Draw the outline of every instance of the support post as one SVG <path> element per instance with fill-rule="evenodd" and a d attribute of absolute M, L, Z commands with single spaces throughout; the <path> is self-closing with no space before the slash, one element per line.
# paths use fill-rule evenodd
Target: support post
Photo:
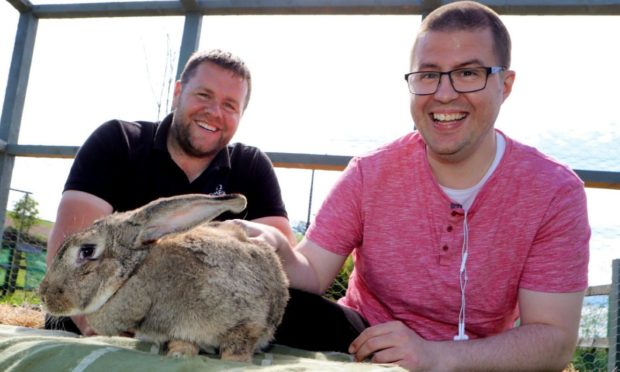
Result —
<path fill-rule="evenodd" d="M 0 141 L 5 149 L 9 145 L 17 143 L 27 88 L 38 23 L 37 19 L 31 10 L 20 14 L 11 62 L 0 124 Z M 7 208 L 8 198 L 15 156 L 4 151 L 0 151 L 0 239 L 4 231 L 5 215 Z"/>
<path fill-rule="evenodd" d="M 620 313 L 619 309 L 620 303 L 620 259 L 614 259 L 612 262 L 612 279 L 611 288 L 609 296 L 609 305 L 608 309 L 609 319 L 609 327 L 608 331 L 609 339 L 608 362 L 608 371 L 620 371 Z"/>
<path fill-rule="evenodd" d="M 199 45 L 202 21 L 202 15 L 198 12 L 188 12 L 185 16 L 184 28 L 178 61 L 178 65 L 175 79 L 180 80 L 180 75 L 184 68 L 188 60 L 197 49 Z"/>

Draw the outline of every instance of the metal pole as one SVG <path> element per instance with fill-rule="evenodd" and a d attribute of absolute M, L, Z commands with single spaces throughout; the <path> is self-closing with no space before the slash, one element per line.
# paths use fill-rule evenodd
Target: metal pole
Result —
<path fill-rule="evenodd" d="M 609 319 L 609 327 L 608 331 L 609 337 L 608 362 L 608 371 L 620 371 L 620 351 L 619 347 L 620 343 L 620 314 L 619 310 L 620 300 L 620 259 L 614 259 L 612 262 L 612 278 L 611 289 L 609 295 L 609 305 L 608 309 Z"/>
<path fill-rule="evenodd" d="M 6 90 L 0 122 L 0 142 L 5 147 L 17 143 L 28 82 L 38 22 L 32 11 L 21 13 L 18 24 Z M 1 150 L 0 155 L 0 241 L 4 230 L 5 215 L 15 156 Z"/>
<path fill-rule="evenodd" d="M 308 230 L 310 224 L 311 212 L 312 205 L 313 191 L 314 179 L 315 171 L 316 170 L 312 169 L 311 178 L 311 182 L 309 196 L 309 201 L 307 217 L 307 221 L 304 233 Z"/>

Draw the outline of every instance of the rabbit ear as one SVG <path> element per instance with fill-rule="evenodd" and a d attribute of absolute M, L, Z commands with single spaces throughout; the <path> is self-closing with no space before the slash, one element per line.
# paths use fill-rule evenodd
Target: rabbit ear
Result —
<path fill-rule="evenodd" d="M 161 198 L 152 202 L 137 210 L 130 219 L 143 227 L 137 238 L 138 245 L 152 242 L 168 234 L 187 230 L 202 223 L 209 221 L 227 211 L 238 213 L 245 209 L 247 202 L 245 197 L 240 194 L 233 194 L 217 196 L 202 194 L 188 194 L 165 198 Z"/>

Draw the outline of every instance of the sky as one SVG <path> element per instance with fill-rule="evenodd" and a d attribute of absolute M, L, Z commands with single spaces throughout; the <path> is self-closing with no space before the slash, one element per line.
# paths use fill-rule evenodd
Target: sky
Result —
<path fill-rule="evenodd" d="M 402 75 L 408 71 L 410 49 L 420 20 L 419 15 L 401 16 L 210 16 L 203 19 L 200 49 L 223 48 L 241 56 L 253 72 L 253 93 L 235 140 L 260 147 L 263 151 L 348 155 L 361 154 L 410 131 L 413 126 L 409 112 L 409 95 Z M 19 140 L 19 144 L 80 145 L 97 126 L 110 119 L 154 120 L 158 118 L 157 104 L 162 87 L 171 75 L 166 73 L 166 54 L 177 53 L 183 27 L 183 17 L 150 17 L 146 18 L 123 18 L 40 20 Z M 560 152 L 552 155 L 574 168 L 620 171 L 618 157 L 620 122 L 618 110 L 620 79 L 620 49 L 611 36 L 620 34 L 618 17 L 511 17 L 503 17 L 513 39 L 513 68 L 518 73 L 513 92 L 504 105 L 496 126 L 512 137 L 545 150 Z M 72 160 L 17 158 L 12 179 L 12 188 L 29 191 L 38 202 L 41 217 L 53 221 L 64 183 Z M 285 201 L 292 220 L 306 220 L 309 202 L 310 171 L 277 169 Z M 620 223 L 613 213 L 620 205 L 620 190 L 588 190 L 591 221 L 610 231 L 616 246 L 620 240 Z M 4 97 L 18 14 L 6 1 L 0 1 L 0 103 Z M 338 176 L 338 172 L 316 172 L 311 215 L 316 212 L 324 196 Z M 610 260 L 620 255 L 608 249 L 591 264 L 591 271 L 602 271 L 605 275 L 593 279 L 594 284 L 605 283 Z M 22 195 L 17 192 L 11 192 L 8 208 Z"/>

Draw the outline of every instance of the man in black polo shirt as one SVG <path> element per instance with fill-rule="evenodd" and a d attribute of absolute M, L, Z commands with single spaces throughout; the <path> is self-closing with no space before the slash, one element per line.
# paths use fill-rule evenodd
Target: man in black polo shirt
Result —
<path fill-rule="evenodd" d="M 244 62 L 229 53 L 216 50 L 208 52 L 198 52 L 191 57 L 175 87 L 172 112 L 161 123 L 114 121 L 105 122 L 93 133 L 79 150 L 67 180 L 58 209 L 56 221 L 48 242 L 47 264 L 51 263 L 64 237 L 89 225 L 95 220 L 109 214 L 134 209 L 160 197 L 192 193 L 218 194 L 229 193 L 240 193 L 246 196 L 249 205 L 242 215 L 223 215 L 219 219 L 242 218 L 270 225 L 283 232 L 291 242 L 295 241 L 281 196 L 279 185 L 270 160 L 259 149 L 241 144 L 229 144 L 238 127 L 240 119 L 248 103 L 251 90 L 251 75 Z M 61 328 L 87 335 L 95 334 L 82 316 L 47 322 L 46 327 Z"/>

